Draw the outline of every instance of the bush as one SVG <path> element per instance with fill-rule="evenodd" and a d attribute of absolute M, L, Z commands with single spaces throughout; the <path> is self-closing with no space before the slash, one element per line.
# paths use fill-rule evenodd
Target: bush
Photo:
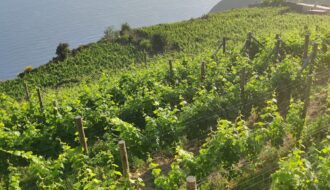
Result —
<path fill-rule="evenodd" d="M 21 78 L 22 78 L 27 74 L 32 72 L 33 70 L 32 66 L 28 66 L 26 67 L 25 67 L 24 71 L 18 74 L 17 76 Z"/>
<path fill-rule="evenodd" d="M 26 68 L 25 66 L 24 73 L 28 73 L 32 72 L 33 69 L 32 66 L 27 66 Z"/>
<path fill-rule="evenodd" d="M 168 45 L 168 40 L 166 36 L 163 34 L 157 33 L 153 35 L 151 40 L 153 51 L 160 53 L 164 53 L 165 52 Z"/>
<path fill-rule="evenodd" d="M 120 32 L 121 37 L 122 36 L 130 33 L 131 29 L 131 28 L 128 23 L 123 23 L 125 24 L 122 24 Z"/>
<path fill-rule="evenodd" d="M 330 189 L 329 179 L 330 175 L 329 174 L 329 158 L 328 160 L 330 146 L 326 146 L 320 150 L 314 151 L 316 155 L 315 159 L 305 157 L 304 151 L 296 149 L 286 158 L 279 162 L 280 169 L 275 172 L 272 176 L 272 183 L 271 190 L 288 189 Z"/>
<path fill-rule="evenodd" d="M 146 39 L 142 39 L 144 40 L 141 40 L 139 44 L 140 48 L 141 49 L 147 51 L 151 50 L 152 45 L 150 40 Z"/>
<path fill-rule="evenodd" d="M 112 26 L 108 27 L 104 32 L 104 39 L 106 39 L 108 41 L 113 41 L 118 38 L 117 34 Z"/>
<path fill-rule="evenodd" d="M 71 50 L 69 48 L 69 44 L 67 43 L 60 43 L 57 47 L 56 52 L 56 56 L 57 54 L 56 60 L 61 61 L 65 60 L 71 52 Z"/>

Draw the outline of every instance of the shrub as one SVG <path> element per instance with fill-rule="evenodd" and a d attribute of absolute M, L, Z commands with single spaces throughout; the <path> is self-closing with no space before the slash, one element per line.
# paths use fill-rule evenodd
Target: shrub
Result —
<path fill-rule="evenodd" d="M 209 15 L 207 14 L 203 14 L 205 15 L 202 15 L 201 19 L 208 19 L 209 17 Z"/>
<path fill-rule="evenodd" d="M 33 70 L 32 66 L 28 66 L 26 67 L 25 67 L 24 71 L 18 74 L 17 76 L 21 78 L 22 78 L 27 74 L 32 72 Z"/>
<path fill-rule="evenodd" d="M 70 53 L 72 51 L 69 48 L 69 44 L 67 43 L 61 43 L 57 46 L 56 53 L 57 57 L 56 58 L 58 61 L 62 61 L 66 59 Z"/>
<path fill-rule="evenodd" d="M 153 35 L 151 40 L 153 51 L 160 53 L 161 53 L 165 52 L 168 45 L 168 40 L 166 36 L 163 34 L 157 33 Z"/>
<path fill-rule="evenodd" d="M 160 108 L 154 111 L 154 112 L 157 117 L 158 118 L 155 118 L 147 116 L 146 121 L 146 127 L 145 134 L 146 136 L 145 143 L 152 151 L 173 147 L 177 143 L 179 134 L 181 133 L 180 130 L 178 120 L 175 114 L 179 111 L 175 109 L 174 110 L 170 110 L 172 109 L 168 107 L 166 108 Z"/>
<path fill-rule="evenodd" d="M 112 26 L 108 27 L 104 32 L 104 39 L 106 39 L 108 41 L 113 41 L 118 38 L 117 34 Z"/>
<path fill-rule="evenodd" d="M 152 45 L 150 40 L 146 39 L 142 39 L 144 40 L 141 40 L 139 44 L 140 48 L 141 49 L 147 51 L 151 50 Z"/>
<path fill-rule="evenodd" d="M 121 37 L 122 36 L 126 34 L 130 33 L 131 29 L 131 28 L 128 23 L 123 23 L 125 24 L 122 24 L 120 32 Z"/>
<path fill-rule="evenodd" d="M 27 66 L 26 68 L 25 66 L 24 73 L 28 73 L 32 72 L 33 68 L 32 66 Z"/>
<path fill-rule="evenodd" d="M 323 183 L 323 181 L 319 182 L 318 173 L 321 174 L 323 169 L 328 168 L 329 170 L 329 166 L 323 167 L 325 168 L 320 167 L 321 162 L 317 162 L 314 164 L 308 160 L 303 156 L 304 152 L 300 150 L 294 150 L 287 158 L 283 159 L 279 162 L 280 169 L 275 172 L 272 176 L 272 185 L 271 190 L 287 189 L 328 189 L 329 185 L 327 188 L 326 187 L 327 182 Z M 326 188 L 317 188 L 320 186 Z M 315 171 L 314 167 L 318 169 L 316 170 Z M 322 171 L 319 173 L 317 170 Z"/>

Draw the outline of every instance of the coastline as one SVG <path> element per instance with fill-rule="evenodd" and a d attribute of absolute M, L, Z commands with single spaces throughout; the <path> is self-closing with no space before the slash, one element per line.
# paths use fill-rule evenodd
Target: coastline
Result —
<path fill-rule="evenodd" d="M 125 22 L 129 23 L 134 28 L 154 25 L 160 23 L 171 23 L 198 17 L 208 12 L 210 8 L 214 6 L 218 0 L 183 0 L 179 2 L 172 0 L 146 1 L 130 1 L 100 0 L 96 2 L 74 0 L 57 2 L 58 1 L 44 2 L 22 2 L 15 0 L 2 0 L 0 8 L 1 15 L 0 22 L 1 27 L 0 46 L 0 55 L 1 59 L 0 64 L 0 80 L 15 79 L 17 74 L 23 71 L 25 67 L 30 66 L 34 68 L 47 63 L 55 54 L 56 47 L 60 42 L 70 44 L 70 48 L 77 48 L 78 46 L 98 41 L 103 35 L 104 30 L 109 26 L 114 26 L 117 30 Z M 174 3 L 167 3 L 170 1 Z"/>

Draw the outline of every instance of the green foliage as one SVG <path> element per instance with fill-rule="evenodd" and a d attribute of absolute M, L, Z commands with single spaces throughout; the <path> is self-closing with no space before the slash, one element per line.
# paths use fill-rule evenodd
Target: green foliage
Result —
<path fill-rule="evenodd" d="M 56 51 L 56 55 L 58 56 L 54 59 L 58 61 L 63 61 L 69 56 L 70 52 L 71 52 L 69 48 L 69 44 L 65 43 L 61 43 L 57 46 Z"/>
<path fill-rule="evenodd" d="M 131 29 L 131 28 L 128 23 L 123 23 L 125 24 L 122 24 L 120 32 L 120 35 L 123 36 L 130 33 Z"/>
<path fill-rule="evenodd" d="M 272 175 L 273 181 L 271 189 L 277 190 L 278 189 L 326 189 L 330 188 L 330 182 L 329 184 L 330 175 L 329 171 L 330 167 L 329 156 L 330 158 L 330 149 L 329 145 L 325 145 L 329 142 L 322 142 L 323 146 L 318 150 L 312 147 L 310 151 L 314 154 L 312 159 L 308 159 L 304 156 L 305 152 L 301 150 L 294 150 L 287 158 L 280 161 L 280 169 Z"/>
<path fill-rule="evenodd" d="M 154 33 L 151 39 L 151 42 L 153 50 L 154 51 L 158 53 L 164 53 L 168 47 L 167 47 L 169 43 L 167 37 L 168 36 L 164 36 L 166 35 L 160 33 L 156 33 L 155 35 Z"/>
<path fill-rule="evenodd" d="M 319 34 L 327 31 L 329 21 L 327 17 L 296 14 L 294 13 L 280 14 L 285 8 L 255 8 L 249 9 L 236 10 L 219 14 L 210 14 L 207 19 L 196 19 L 192 21 L 172 24 L 163 24 L 144 28 L 137 30 L 131 30 L 133 39 L 138 43 L 143 40 L 151 40 L 154 34 L 159 34 L 162 36 L 166 36 L 168 48 L 175 50 L 179 49 L 189 55 L 198 55 L 195 53 L 204 53 L 212 51 L 219 45 L 218 40 L 225 36 L 231 39 L 229 47 L 235 46 L 241 48 L 248 31 L 252 31 L 257 38 L 268 39 L 273 39 L 275 33 L 283 34 L 282 38 L 284 42 L 290 41 L 289 46 L 285 48 L 296 52 L 300 56 L 302 55 L 304 31 L 302 27 L 308 25 L 311 33 Z M 75 53 L 69 56 L 66 60 L 58 62 L 58 64 L 48 64 L 34 70 L 34 72 L 24 76 L 20 79 L 6 81 L 0 84 L 0 91 L 18 99 L 24 97 L 24 89 L 21 82 L 25 81 L 31 86 L 39 86 L 47 88 L 56 88 L 64 86 L 71 86 L 85 80 L 89 81 L 98 79 L 102 71 L 109 73 L 112 77 L 117 70 L 132 64 L 142 62 L 145 55 L 130 44 L 124 46 L 120 44 L 108 43 L 108 40 L 100 40 L 99 42 L 88 45 Z M 118 39 L 119 33 L 111 29 L 106 33 L 110 34 L 104 39 Z M 292 46 L 291 41 L 295 42 L 296 46 Z M 317 25 L 318 32 L 314 31 Z"/>
<path fill-rule="evenodd" d="M 112 42 L 118 38 L 117 32 L 115 31 L 113 27 L 111 27 L 111 26 L 107 28 L 104 32 L 104 37 L 107 41 Z"/>
<path fill-rule="evenodd" d="M 127 144 L 128 151 L 134 155 L 140 155 L 144 153 L 142 151 L 141 153 L 142 142 L 143 138 L 140 130 L 130 124 L 123 121 L 118 118 L 115 118 L 110 121 L 113 126 L 112 132 L 118 133 L 118 138 L 125 141 Z"/>
<path fill-rule="evenodd" d="M 0 185 L 7 189 L 142 189 L 142 173 L 152 172 L 153 184 L 145 184 L 159 189 L 182 189 L 187 175 L 195 175 L 204 188 L 246 188 L 265 189 L 272 182 L 256 183 L 263 178 L 273 174 L 272 189 L 307 189 L 317 187 L 324 189 L 329 188 L 329 157 L 328 152 L 329 94 L 320 96 L 323 105 L 314 118 L 301 118 L 301 93 L 305 86 L 306 71 L 300 73 L 303 35 L 300 31 L 303 25 L 319 25 L 320 31 L 311 30 L 311 38 L 322 40 L 329 29 L 328 17 L 299 15 L 291 13 L 283 15 L 282 8 L 236 10 L 220 14 L 212 14 L 203 18 L 176 24 L 160 25 L 134 30 L 123 24 L 121 36 L 114 37 L 112 31 L 103 40 L 85 47 L 55 64 L 49 64 L 39 68 L 19 79 L 0 83 L 0 111 Z M 256 54 L 250 57 L 240 52 L 248 31 L 252 28 L 264 47 L 257 47 Z M 125 140 L 133 174 L 130 180 L 123 177 L 118 146 L 118 140 Z M 43 93 L 44 113 L 40 112 L 36 91 L 30 88 L 31 102 L 15 101 L 24 94 L 23 79 L 31 88 L 35 85 L 46 87 Z M 281 31 L 285 47 L 285 57 L 279 64 L 269 57 L 274 47 L 274 33 Z M 84 118 L 84 127 L 89 149 L 89 155 L 83 155 L 74 120 L 78 114 Z M 224 36 L 231 37 L 226 55 L 219 53 L 217 60 L 211 56 L 218 45 L 217 41 Z M 328 53 L 323 53 L 315 64 L 318 72 L 327 66 Z M 201 80 L 201 61 L 206 62 L 205 79 Z M 166 163 L 160 163 L 156 158 L 165 156 L 169 158 Z M 150 56 L 146 65 L 142 64 L 146 51 Z M 148 158 L 155 158 L 150 167 L 146 166 Z M 75 81 L 81 83 L 67 88 L 67 84 Z M 168 64 L 169 59 L 173 60 L 171 71 Z M 59 102 L 55 109 L 53 102 L 55 98 Z M 218 183 L 209 183 L 215 179 L 222 180 Z M 171 49 L 174 44 L 180 51 Z M 315 75 L 316 82 L 321 76 Z M 323 89 L 322 85 L 314 89 Z M 159 55 L 152 51 L 164 54 Z"/>
<path fill-rule="evenodd" d="M 152 172 L 153 175 L 155 179 L 154 182 L 156 186 L 156 189 L 163 190 L 175 190 L 180 188 L 179 184 L 182 183 L 185 177 L 181 170 L 180 169 L 179 165 L 175 164 L 171 164 L 171 169 L 167 176 L 161 175 L 161 169 L 157 168 L 153 169 Z"/>
<path fill-rule="evenodd" d="M 300 67 L 299 62 L 292 58 L 289 60 L 287 57 L 283 62 L 283 63 L 278 66 L 272 78 L 272 83 L 273 85 L 276 89 L 276 96 L 281 115 L 284 117 L 286 117 L 289 108 L 290 102 L 291 94 L 296 94 L 298 90 L 300 93 L 298 93 L 298 94 L 302 93 L 303 91 L 299 91 L 299 83 L 298 79 L 297 81 L 298 74 Z"/>
<path fill-rule="evenodd" d="M 304 119 L 301 118 L 301 116 L 303 108 L 303 104 L 302 102 L 298 102 L 296 103 L 292 102 L 290 105 L 290 107 L 286 120 L 288 124 L 287 126 L 287 130 L 296 138 L 298 139 L 302 136 L 301 135 L 304 125 Z"/>
<path fill-rule="evenodd" d="M 146 119 L 146 127 L 145 132 L 146 138 L 145 145 L 149 147 L 150 151 L 156 151 L 161 149 L 165 149 L 167 147 L 175 147 L 176 142 L 178 142 L 180 133 L 180 129 L 178 121 L 176 114 L 179 111 L 176 109 L 172 110 L 169 108 L 160 108 L 154 111 L 155 117 L 149 117 L 149 115 Z"/>
<path fill-rule="evenodd" d="M 262 4 L 268 6 L 277 6 L 286 5 L 284 4 L 288 1 L 284 0 L 264 0 Z"/>
<path fill-rule="evenodd" d="M 28 66 L 24 69 L 24 73 L 28 73 L 32 72 L 33 69 L 32 66 Z"/>
<path fill-rule="evenodd" d="M 31 87 L 35 86 L 35 85 L 52 88 L 59 88 L 65 86 L 72 86 L 72 84 L 76 84 L 85 80 L 90 81 L 94 81 L 95 79 L 99 79 L 102 72 L 110 69 L 119 69 L 135 62 L 138 57 L 142 56 L 142 52 L 138 52 L 133 46 L 124 46 L 117 44 L 109 44 L 103 41 L 97 44 L 93 44 L 79 52 L 76 56 L 70 56 L 65 60 L 56 64 L 52 64 L 53 62 L 40 67 L 28 75 L 24 75 L 24 77 L 19 79 L 6 81 L 5 83 L 1 83 L 0 87 L 0 91 L 18 98 L 24 96 L 23 80 Z M 116 74 L 114 72 L 110 72 L 111 76 Z M 31 91 L 35 89 L 30 89 Z"/>
<path fill-rule="evenodd" d="M 145 50 L 146 51 L 150 51 L 152 47 L 152 45 L 151 41 L 147 39 L 142 39 L 144 40 L 141 40 L 139 45 L 141 49 Z"/>

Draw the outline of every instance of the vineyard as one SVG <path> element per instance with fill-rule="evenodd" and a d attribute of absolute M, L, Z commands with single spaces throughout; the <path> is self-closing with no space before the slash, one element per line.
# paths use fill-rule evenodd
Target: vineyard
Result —
<path fill-rule="evenodd" d="M 290 189 L 330 189 L 330 57 L 330 16 L 303 15 L 287 12 L 287 8 L 252 8 L 235 10 L 224 13 L 206 15 L 201 18 L 179 23 L 153 26 L 140 29 L 147 36 L 160 33 L 166 37 L 172 48 L 161 53 L 147 52 L 132 44 L 121 44 L 102 40 L 87 47 L 63 61 L 50 63 L 17 79 L 0 83 L 0 189 L 157 189 L 161 190 L 194 189 L 271 189 L 275 190 Z"/>

